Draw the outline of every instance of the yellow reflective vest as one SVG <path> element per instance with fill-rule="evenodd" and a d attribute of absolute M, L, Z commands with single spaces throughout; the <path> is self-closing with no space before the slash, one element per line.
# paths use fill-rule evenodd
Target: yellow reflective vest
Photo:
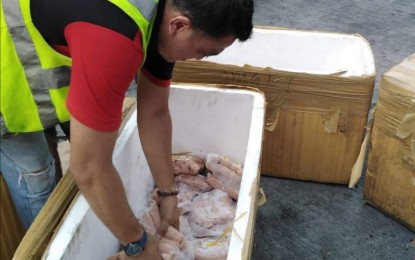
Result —
<path fill-rule="evenodd" d="M 70 116 L 66 108 L 65 101 L 69 86 L 72 60 L 54 50 L 43 38 L 32 22 L 30 11 L 30 0 L 1 0 L 0 33 L 1 46 L 0 95 L 0 137 L 10 133 L 35 132 L 51 127 L 60 122 L 65 122 L 69 120 Z M 143 49 L 145 54 L 148 45 L 157 8 L 158 0 L 107 0 L 121 9 L 134 20 L 141 32 Z"/>

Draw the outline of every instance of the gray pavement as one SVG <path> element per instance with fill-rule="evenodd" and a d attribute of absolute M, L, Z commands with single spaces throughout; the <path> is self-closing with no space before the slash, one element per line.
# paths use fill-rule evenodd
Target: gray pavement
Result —
<path fill-rule="evenodd" d="M 261 184 L 267 196 L 268 202 L 258 209 L 254 246 L 252 258 L 256 260 L 293 259 L 379 259 L 415 260 L 415 248 L 411 245 L 415 243 L 415 233 L 362 201 L 364 181 L 364 174 L 356 189 L 351 190 L 345 186 L 314 183 L 268 177 L 261 177 Z M 377 92 L 381 75 L 407 57 L 415 52 L 415 0 L 293 0 L 255 0 L 255 8 L 254 25 L 268 25 L 298 29 L 360 34 L 370 42 L 375 58 L 377 74 L 373 106 L 377 100 Z"/>

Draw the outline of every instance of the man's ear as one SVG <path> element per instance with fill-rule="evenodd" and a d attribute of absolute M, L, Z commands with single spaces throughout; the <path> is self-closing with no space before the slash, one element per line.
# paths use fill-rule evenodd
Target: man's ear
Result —
<path fill-rule="evenodd" d="M 188 17 L 180 15 L 181 16 L 176 16 L 172 18 L 169 22 L 169 32 L 170 36 L 176 36 L 178 33 L 183 32 L 188 30 L 192 30 L 192 25 L 191 21 Z"/>

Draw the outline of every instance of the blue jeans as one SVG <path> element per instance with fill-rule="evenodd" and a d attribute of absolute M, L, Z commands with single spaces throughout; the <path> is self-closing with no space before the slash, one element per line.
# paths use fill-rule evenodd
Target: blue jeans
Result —
<path fill-rule="evenodd" d="M 49 154 L 48 146 L 44 132 L 34 132 L 32 133 L 24 133 L 11 136 L 11 137 L 0 139 L 1 162 L 0 169 L 7 184 L 13 201 L 23 227 L 27 230 L 43 206 L 56 185 L 54 158 Z"/>

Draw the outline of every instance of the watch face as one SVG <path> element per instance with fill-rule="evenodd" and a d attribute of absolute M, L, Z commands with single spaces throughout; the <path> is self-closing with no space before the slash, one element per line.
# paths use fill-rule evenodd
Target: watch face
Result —
<path fill-rule="evenodd" d="M 135 256 L 139 255 L 142 251 L 142 247 L 137 243 L 131 243 L 127 246 L 126 250 L 126 254 L 129 256 Z"/>

